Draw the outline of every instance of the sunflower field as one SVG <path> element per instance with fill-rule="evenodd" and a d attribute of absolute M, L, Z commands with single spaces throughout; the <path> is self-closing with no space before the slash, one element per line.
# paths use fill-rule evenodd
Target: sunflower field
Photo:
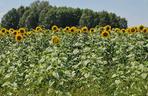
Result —
<path fill-rule="evenodd" d="M 126 28 L 127 29 L 112 28 L 108 25 L 104 26 L 105 27 L 87 28 L 86 26 L 82 27 L 74 27 L 76 26 L 62 28 L 55 25 L 50 29 L 46 29 L 42 26 L 39 26 L 34 29 L 29 30 L 26 28 L 12 29 L 0 28 L 0 96 L 148 96 L 148 27 L 143 26 L 143 25 Z"/>

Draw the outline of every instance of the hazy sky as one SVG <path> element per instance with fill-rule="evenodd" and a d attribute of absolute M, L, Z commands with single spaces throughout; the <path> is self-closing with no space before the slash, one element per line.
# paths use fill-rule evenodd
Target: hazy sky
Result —
<path fill-rule="evenodd" d="M 128 22 L 128 25 L 131 26 L 142 24 L 148 26 L 148 0 L 48 0 L 51 5 L 61 6 L 65 6 L 77 8 L 77 7 L 82 8 L 87 8 L 91 9 L 95 11 L 101 11 L 103 10 L 116 13 L 119 16 L 127 18 Z M 21 5 L 28 6 L 32 2 L 37 0 L 0 0 L 0 20 L 2 17 L 6 12 L 12 8 L 17 8 Z M 39 0 L 41 1 L 43 0 Z"/>

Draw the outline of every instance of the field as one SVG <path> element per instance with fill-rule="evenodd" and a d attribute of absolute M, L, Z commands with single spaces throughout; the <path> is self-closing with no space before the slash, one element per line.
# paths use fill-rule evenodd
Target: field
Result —
<path fill-rule="evenodd" d="M 58 28 L 58 26 L 54 26 L 50 29 L 46 29 L 41 26 L 31 30 L 27 30 L 26 28 L 21 28 L 17 30 L 1 28 L 0 33 L 0 96 L 148 96 L 148 28 L 141 25 L 142 26 L 131 27 L 126 29 L 112 28 L 108 25 L 104 27 L 98 27 L 89 29 L 86 27 L 79 28 L 75 27 Z"/>

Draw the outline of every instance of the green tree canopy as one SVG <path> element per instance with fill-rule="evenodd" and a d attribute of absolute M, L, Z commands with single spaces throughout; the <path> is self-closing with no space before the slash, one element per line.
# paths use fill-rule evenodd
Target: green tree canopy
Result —
<path fill-rule="evenodd" d="M 11 9 L 8 13 L 4 15 L 1 22 L 1 26 L 7 28 L 14 28 L 14 29 L 18 28 L 19 19 L 19 15 L 16 9 L 12 8 L 14 9 Z"/>
<path fill-rule="evenodd" d="M 112 27 L 125 28 L 127 27 L 127 20 L 124 18 L 122 18 L 114 13 L 109 13 L 106 11 L 99 12 L 95 12 L 89 9 L 85 9 L 66 7 L 61 7 L 51 6 L 48 1 L 36 1 L 31 4 L 31 5 L 26 7 L 22 6 L 21 6 L 17 9 L 14 8 L 12 9 L 3 16 L 1 23 L 2 27 L 11 28 L 16 28 L 14 29 L 21 27 L 34 28 L 39 25 L 43 25 L 47 28 L 49 28 L 54 25 L 57 25 L 61 27 L 72 26 L 88 26 L 89 28 L 94 27 L 97 25 L 100 26 L 111 25 Z"/>

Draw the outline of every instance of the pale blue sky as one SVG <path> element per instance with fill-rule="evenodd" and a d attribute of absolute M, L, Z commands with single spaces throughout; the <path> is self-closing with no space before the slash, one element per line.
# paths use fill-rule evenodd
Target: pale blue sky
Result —
<path fill-rule="evenodd" d="M 91 9 L 95 11 L 100 11 L 104 10 L 106 11 L 113 12 L 122 17 L 123 17 L 127 18 L 128 22 L 128 25 L 131 26 L 142 24 L 148 26 L 148 0 L 48 0 L 51 5 L 61 6 L 65 6 L 77 8 L 77 7 L 82 8 L 87 8 Z M 6 12 L 12 8 L 17 8 L 21 5 L 28 6 L 32 2 L 37 0 L 0 0 L 0 20 L 2 17 Z M 43 0 L 39 0 L 41 1 Z"/>

